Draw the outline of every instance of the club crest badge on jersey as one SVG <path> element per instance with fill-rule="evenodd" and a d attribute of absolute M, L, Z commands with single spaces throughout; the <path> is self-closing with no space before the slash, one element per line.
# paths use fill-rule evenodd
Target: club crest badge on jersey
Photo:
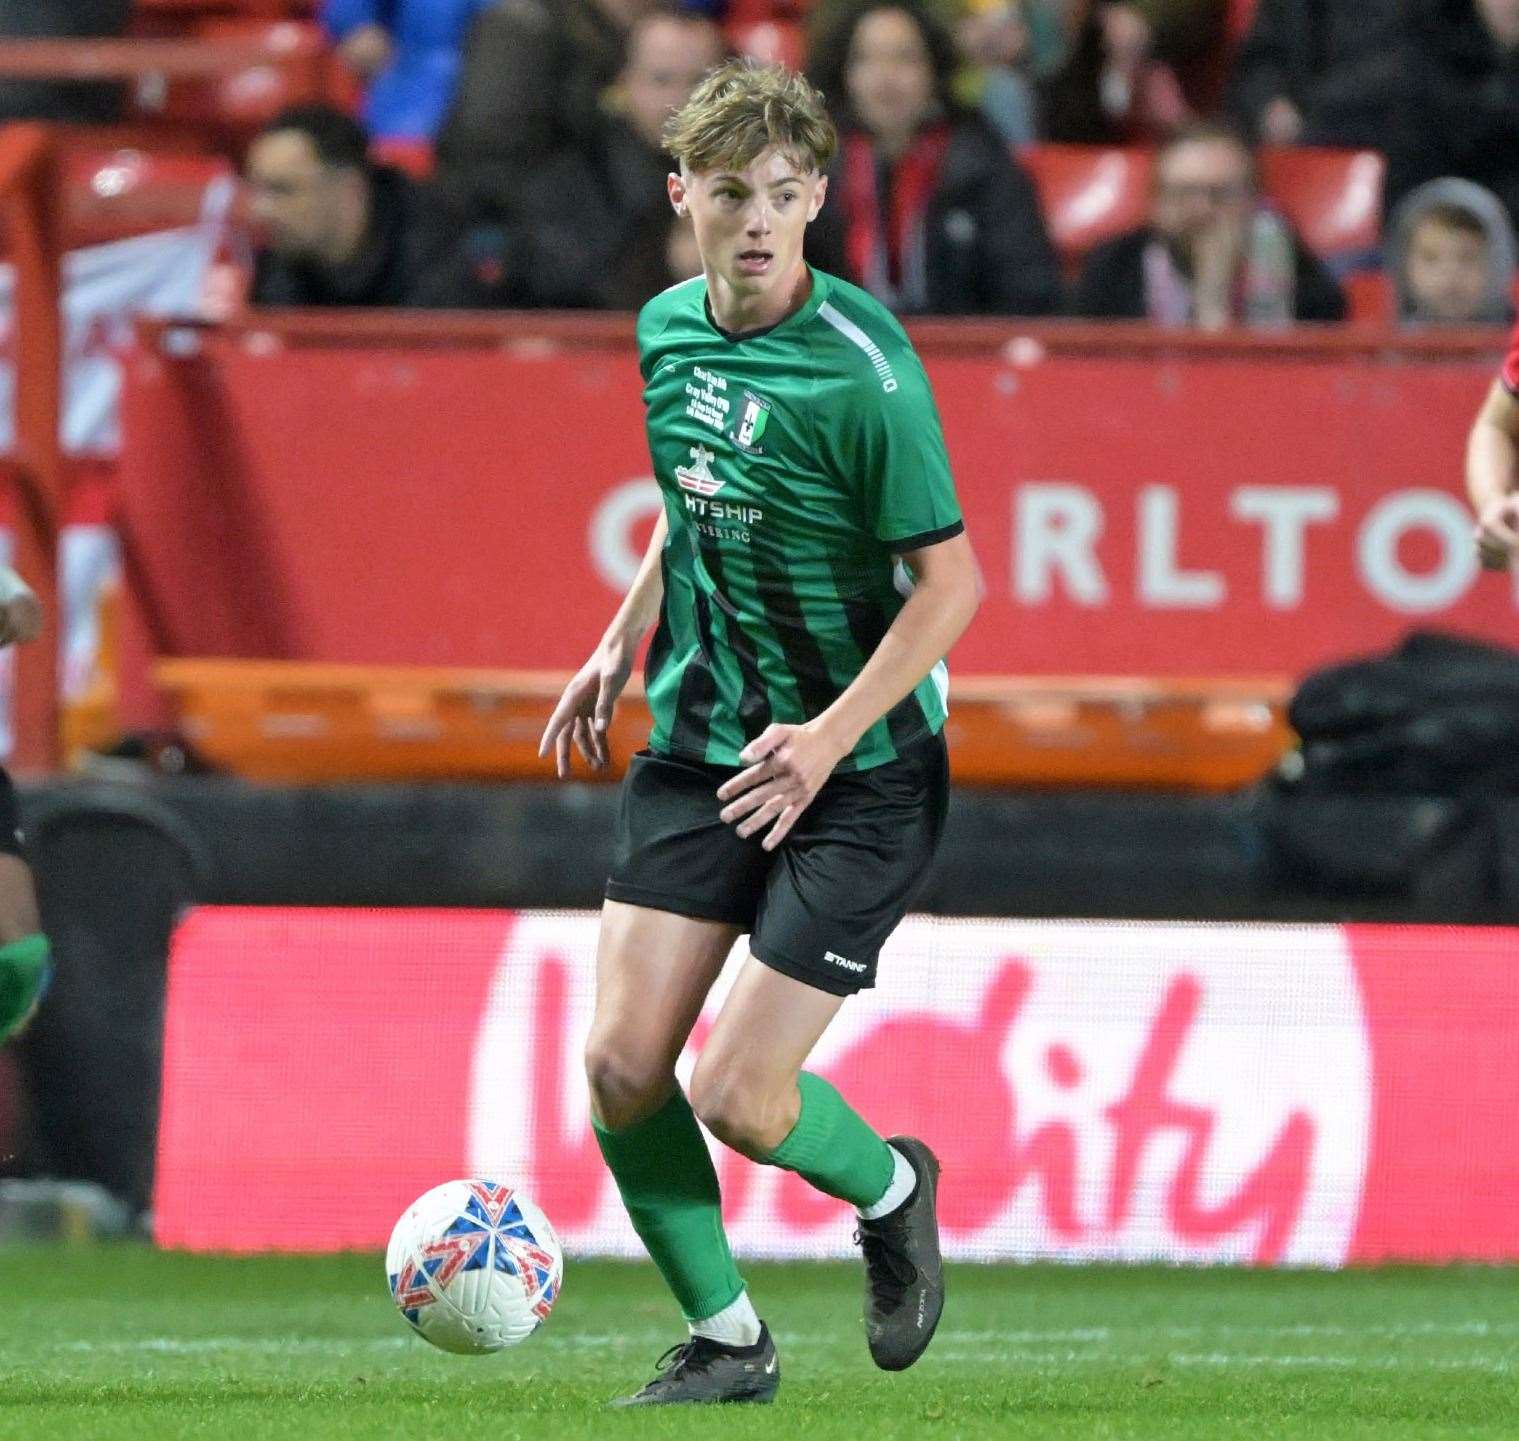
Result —
<path fill-rule="evenodd" d="M 750 453 L 763 453 L 761 440 L 769 421 L 772 402 L 747 389 L 743 391 L 744 404 L 730 438 L 737 447 Z"/>
<path fill-rule="evenodd" d="M 688 466 L 678 466 L 675 470 L 676 481 L 682 489 L 704 496 L 712 496 L 722 489 L 726 482 L 712 474 L 710 463 L 715 457 L 714 452 L 698 444 L 689 448 L 693 463 Z"/>

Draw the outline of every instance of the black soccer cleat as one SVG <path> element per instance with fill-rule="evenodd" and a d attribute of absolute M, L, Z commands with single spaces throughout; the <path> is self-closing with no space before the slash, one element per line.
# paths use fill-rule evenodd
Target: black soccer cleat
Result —
<path fill-rule="evenodd" d="M 865 1320 L 869 1350 L 877 1367 L 895 1372 L 910 1367 L 926 1350 L 942 1314 L 945 1292 L 936 1213 L 936 1191 L 940 1165 L 928 1146 L 914 1137 L 889 1137 L 889 1144 L 907 1158 L 917 1175 L 917 1183 L 908 1200 L 879 1221 L 860 1220 L 854 1239 L 862 1246 L 866 1268 Z"/>
<path fill-rule="evenodd" d="M 611 1401 L 614 1408 L 660 1405 L 732 1403 L 770 1403 L 774 1398 L 780 1379 L 777 1353 L 767 1327 L 762 1324 L 759 1341 L 748 1347 L 726 1345 L 697 1335 L 663 1353 L 656 1364 L 657 1375 L 637 1393 Z"/>

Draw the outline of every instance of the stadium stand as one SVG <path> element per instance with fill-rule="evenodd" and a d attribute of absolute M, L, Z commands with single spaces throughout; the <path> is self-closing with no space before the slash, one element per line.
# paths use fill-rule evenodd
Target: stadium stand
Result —
<path fill-rule="evenodd" d="M 128 125 L 79 134 L 62 153 L 63 203 L 60 210 L 63 244 L 67 249 L 184 224 L 198 215 L 208 188 L 231 175 L 230 160 L 273 112 L 291 101 L 320 98 L 353 101 L 314 22 L 314 0 L 138 0 L 133 41 L 0 44 L 0 73 L 120 76 L 133 84 Z M 1275 148 L 1260 155 L 1265 191 L 1315 250 L 1345 276 L 1353 321 L 1379 327 L 1391 318 L 1386 283 L 1378 273 L 1360 268 L 1378 254 L 1385 164 L 1375 152 Z M 1093 246 L 1133 225 L 1144 215 L 1152 157 L 1147 148 L 1039 144 L 1017 152 L 1038 190 L 1040 205 L 1068 276 Z M 760 57 L 800 62 L 806 5 L 777 0 L 735 0 L 724 11 L 725 32 L 737 48 Z M 431 173 L 433 150 L 422 143 L 388 142 L 376 146 L 377 157 L 415 176 Z M 1233 0 L 1227 32 L 1236 39 L 1250 23 L 1250 0 Z"/>

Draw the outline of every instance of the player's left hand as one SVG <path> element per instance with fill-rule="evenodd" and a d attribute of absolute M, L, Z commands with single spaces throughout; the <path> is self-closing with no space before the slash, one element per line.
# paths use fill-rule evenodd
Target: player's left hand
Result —
<path fill-rule="evenodd" d="M 771 825 L 761 844 L 767 852 L 780 845 L 847 751 L 814 723 L 799 725 L 773 723 L 739 753 L 749 767 L 727 781 L 717 791 L 719 800 L 727 803 L 719 815 L 725 823 L 736 824 L 738 836 L 746 838 Z"/>
<path fill-rule="evenodd" d="M 24 644 L 35 640 L 42 633 L 43 615 L 41 604 L 34 595 L 24 594 L 16 596 L 0 607 L 0 647 L 12 644 Z"/>

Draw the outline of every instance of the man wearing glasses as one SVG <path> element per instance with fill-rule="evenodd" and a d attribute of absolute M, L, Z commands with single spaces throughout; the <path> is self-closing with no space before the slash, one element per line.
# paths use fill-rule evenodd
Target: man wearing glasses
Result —
<path fill-rule="evenodd" d="M 1148 224 L 1097 247 L 1089 256 L 1076 286 L 1074 312 L 1092 318 L 1146 320 L 1168 329 L 1222 330 L 1239 324 L 1263 329 L 1304 321 L 1336 321 L 1345 318 L 1345 300 L 1339 286 L 1317 257 L 1307 250 L 1282 217 L 1261 202 L 1254 154 L 1237 131 L 1210 121 L 1181 130 L 1161 147 L 1156 157 Z"/>

